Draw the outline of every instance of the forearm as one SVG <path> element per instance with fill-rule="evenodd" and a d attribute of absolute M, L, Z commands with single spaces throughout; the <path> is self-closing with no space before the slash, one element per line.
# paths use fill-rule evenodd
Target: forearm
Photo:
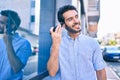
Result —
<path fill-rule="evenodd" d="M 8 41 L 6 44 L 8 57 L 10 64 L 12 68 L 15 73 L 19 72 L 23 67 L 24 66 L 22 62 L 20 60 L 16 55 L 12 45 L 13 44 Z"/>
<path fill-rule="evenodd" d="M 58 25 L 56 29 L 54 30 L 56 31 L 53 31 L 53 27 L 52 26 L 50 30 L 52 41 L 52 48 L 50 58 L 47 64 L 47 69 L 48 69 L 50 77 L 51 76 L 55 76 L 58 71 L 59 67 L 58 65 L 58 61 L 59 49 L 61 41 L 62 33 L 61 25 Z"/>
<path fill-rule="evenodd" d="M 96 71 L 97 76 L 97 80 L 107 80 L 106 76 L 106 72 L 104 68 L 103 70 Z"/>
<path fill-rule="evenodd" d="M 59 47 L 53 45 L 52 47 L 51 54 L 50 58 L 47 64 L 47 68 L 49 72 L 50 77 L 51 76 L 55 76 L 57 72 L 59 67 L 58 66 L 58 57 L 59 51 Z"/>

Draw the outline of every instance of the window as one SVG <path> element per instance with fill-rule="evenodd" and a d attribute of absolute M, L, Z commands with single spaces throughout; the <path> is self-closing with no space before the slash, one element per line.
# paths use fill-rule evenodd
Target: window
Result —
<path fill-rule="evenodd" d="M 31 8 L 35 8 L 35 1 L 33 0 L 31 2 Z"/>
<path fill-rule="evenodd" d="M 35 16 L 33 15 L 31 15 L 31 22 L 35 22 Z"/>

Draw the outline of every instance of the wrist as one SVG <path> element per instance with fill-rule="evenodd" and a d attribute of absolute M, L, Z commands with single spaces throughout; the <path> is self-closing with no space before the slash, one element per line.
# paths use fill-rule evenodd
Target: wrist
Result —
<path fill-rule="evenodd" d="M 54 44 L 53 42 L 52 47 L 55 48 L 59 49 L 60 45 L 61 44 L 55 43 Z"/>

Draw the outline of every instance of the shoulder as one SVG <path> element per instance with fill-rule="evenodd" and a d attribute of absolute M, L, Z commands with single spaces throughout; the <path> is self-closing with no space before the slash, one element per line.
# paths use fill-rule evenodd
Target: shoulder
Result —
<path fill-rule="evenodd" d="M 30 42 L 26 39 L 22 37 L 21 38 L 21 45 L 23 42 L 23 45 L 27 47 L 31 47 L 31 46 Z"/>
<path fill-rule="evenodd" d="M 94 38 L 84 35 L 80 35 L 79 38 L 81 40 L 89 41 L 94 42 L 98 41 Z"/>
<path fill-rule="evenodd" d="M 80 35 L 79 38 L 80 42 L 91 45 L 95 45 L 94 46 L 96 45 L 97 47 L 99 45 L 98 41 L 94 38 L 84 35 Z"/>
<path fill-rule="evenodd" d="M 31 46 L 30 42 L 26 39 L 23 37 L 22 37 L 17 33 L 16 33 L 13 40 L 14 40 L 14 42 L 19 44 L 22 45 L 27 46 L 27 47 Z"/>

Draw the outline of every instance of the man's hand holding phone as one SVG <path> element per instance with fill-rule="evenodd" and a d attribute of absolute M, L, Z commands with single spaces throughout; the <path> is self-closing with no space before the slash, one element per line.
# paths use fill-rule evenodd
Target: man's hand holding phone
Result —
<path fill-rule="evenodd" d="M 54 29 L 53 31 L 54 27 L 51 27 L 50 30 L 51 35 L 53 43 L 54 46 L 54 44 L 58 46 L 59 46 L 61 41 L 62 33 L 62 29 L 60 23 L 56 28 L 54 32 Z"/>
<path fill-rule="evenodd" d="M 8 26 L 5 26 L 4 29 L 3 38 L 5 43 L 7 44 L 9 44 L 7 43 L 12 44 L 12 38 L 11 31 Z"/>
<path fill-rule="evenodd" d="M 60 46 L 62 34 L 62 29 L 60 24 L 56 27 L 55 31 L 53 31 L 54 27 L 52 27 L 50 28 L 50 32 L 52 40 L 52 45 L 50 53 L 51 55 L 47 64 L 47 69 L 49 72 L 50 76 L 52 76 L 56 74 L 59 68 L 58 63 L 58 58 Z"/>

